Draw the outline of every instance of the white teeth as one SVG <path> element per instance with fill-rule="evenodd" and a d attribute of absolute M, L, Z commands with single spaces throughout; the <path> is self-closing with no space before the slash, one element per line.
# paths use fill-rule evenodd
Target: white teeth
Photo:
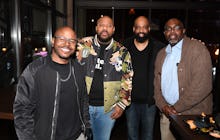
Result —
<path fill-rule="evenodd" d="M 69 52 L 71 50 L 67 48 L 61 48 L 61 50 L 65 52 Z"/>
<path fill-rule="evenodd" d="M 175 35 L 170 35 L 170 37 L 175 37 Z"/>

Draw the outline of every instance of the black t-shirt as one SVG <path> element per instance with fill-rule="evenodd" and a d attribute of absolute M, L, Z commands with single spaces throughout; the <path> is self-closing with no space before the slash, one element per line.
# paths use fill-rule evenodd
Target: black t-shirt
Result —
<path fill-rule="evenodd" d="M 68 64 L 59 64 L 54 62 L 52 67 L 60 74 L 61 78 L 61 79 L 66 80 L 61 82 L 60 94 L 59 109 L 57 124 L 56 135 L 56 140 L 76 139 L 79 135 L 81 131 L 81 123 L 79 115 L 79 108 L 77 102 L 77 93 L 76 86 L 74 83 L 74 77 L 72 73 L 72 69 L 70 69 L 70 65 Z M 71 74 L 70 76 L 69 78 L 69 74 Z"/>
<path fill-rule="evenodd" d="M 149 40 L 148 46 L 142 51 L 138 51 L 134 44 L 134 37 L 131 37 L 124 42 L 124 46 L 127 47 L 131 55 L 133 70 L 134 68 L 134 76 L 132 82 L 132 86 L 131 101 L 135 103 L 145 104 L 152 105 L 154 104 L 154 83 L 153 85 L 154 79 L 154 65 L 158 51 L 165 46 L 164 44 L 150 37 Z"/>
<path fill-rule="evenodd" d="M 132 102 L 139 103 L 147 103 L 148 86 L 146 85 L 150 84 L 148 82 L 148 74 L 149 60 L 151 47 L 148 45 L 144 50 L 140 51 L 135 47 L 134 40 L 132 39 L 130 40 L 124 44 L 128 49 L 131 55 L 132 62 L 132 66 L 134 71 L 134 75 L 132 81 L 132 89 L 131 98 Z"/>
<path fill-rule="evenodd" d="M 108 45 L 102 45 L 100 48 L 99 56 L 98 57 L 96 63 L 93 79 L 91 89 L 89 95 L 89 104 L 95 106 L 103 106 L 104 104 L 104 95 L 103 78 L 103 74 L 104 62 L 105 64 L 104 60 L 104 56 L 105 50 L 107 46 Z"/>

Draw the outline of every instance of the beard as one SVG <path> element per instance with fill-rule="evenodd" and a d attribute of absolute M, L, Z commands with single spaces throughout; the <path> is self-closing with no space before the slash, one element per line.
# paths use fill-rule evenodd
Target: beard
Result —
<path fill-rule="evenodd" d="M 134 39 L 135 38 L 137 42 L 142 43 L 149 39 L 149 35 L 150 37 L 149 33 L 145 33 L 141 32 L 139 33 L 135 33 Z M 144 36 L 142 37 L 140 37 L 140 34 L 144 34 Z"/>
<path fill-rule="evenodd" d="M 105 44 L 106 43 L 110 42 L 110 41 L 112 38 L 112 36 L 110 36 L 106 38 L 102 38 L 99 33 L 98 35 L 97 33 L 97 37 L 100 42 Z"/>

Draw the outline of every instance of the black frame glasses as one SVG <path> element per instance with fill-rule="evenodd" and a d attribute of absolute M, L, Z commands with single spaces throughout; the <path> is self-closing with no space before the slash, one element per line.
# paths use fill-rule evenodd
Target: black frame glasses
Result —
<path fill-rule="evenodd" d="M 65 44 L 67 42 L 71 44 L 77 44 L 78 40 L 76 39 L 67 38 L 63 36 L 54 36 L 55 39 L 59 39 L 58 40 L 61 44 Z"/>
<path fill-rule="evenodd" d="M 182 26 L 176 25 L 178 26 L 170 27 L 169 26 L 164 28 L 164 31 L 167 32 L 175 31 L 179 31 L 184 28 Z"/>

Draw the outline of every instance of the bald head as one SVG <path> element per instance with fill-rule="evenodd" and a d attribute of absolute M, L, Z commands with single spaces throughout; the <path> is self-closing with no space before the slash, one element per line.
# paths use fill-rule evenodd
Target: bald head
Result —
<path fill-rule="evenodd" d="M 150 24 L 148 19 L 144 16 L 140 16 L 136 18 L 134 22 L 134 26 L 135 26 L 141 23 L 145 23 L 144 24 L 149 26 Z"/>
<path fill-rule="evenodd" d="M 51 42 L 53 47 L 52 48 L 52 52 L 51 56 L 53 61 L 60 64 L 67 64 L 71 55 L 75 52 L 77 40 L 76 39 L 76 34 L 74 30 L 71 28 L 66 26 L 57 29 L 54 35 L 54 37 Z"/>
<path fill-rule="evenodd" d="M 183 23 L 178 19 L 176 18 L 172 18 L 170 19 L 166 22 L 165 27 L 167 27 L 169 25 L 174 24 L 178 25 L 183 28 L 184 28 L 184 27 Z"/>
<path fill-rule="evenodd" d="M 76 34 L 74 30 L 70 27 L 66 26 L 62 27 L 61 27 L 57 29 L 54 35 L 55 36 L 66 36 L 66 35 L 70 36 L 74 39 L 76 39 Z"/>
<path fill-rule="evenodd" d="M 185 34 L 185 30 L 183 24 L 179 19 L 175 18 L 170 18 L 172 19 L 169 19 L 166 23 L 164 27 L 164 34 L 166 39 L 172 47 L 173 46 L 174 46 L 183 39 Z"/>
<path fill-rule="evenodd" d="M 140 16 L 136 18 L 134 22 L 133 30 L 135 37 L 135 41 L 139 43 L 146 43 L 149 38 L 150 26 L 149 20 L 144 16 Z"/>
<path fill-rule="evenodd" d="M 113 22 L 112 18 L 111 18 L 108 16 L 104 16 L 100 18 L 97 20 L 97 25 L 103 22 L 104 21 L 105 21 L 114 26 L 114 22 Z"/>
<path fill-rule="evenodd" d="M 98 40 L 99 43 L 104 44 L 109 44 L 111 42 L 113 34 L 114 34 L 115 29 L 113 21 L 109 16 L 104 16 L 100 18 L 97 21 L 96 31 Z"/>

